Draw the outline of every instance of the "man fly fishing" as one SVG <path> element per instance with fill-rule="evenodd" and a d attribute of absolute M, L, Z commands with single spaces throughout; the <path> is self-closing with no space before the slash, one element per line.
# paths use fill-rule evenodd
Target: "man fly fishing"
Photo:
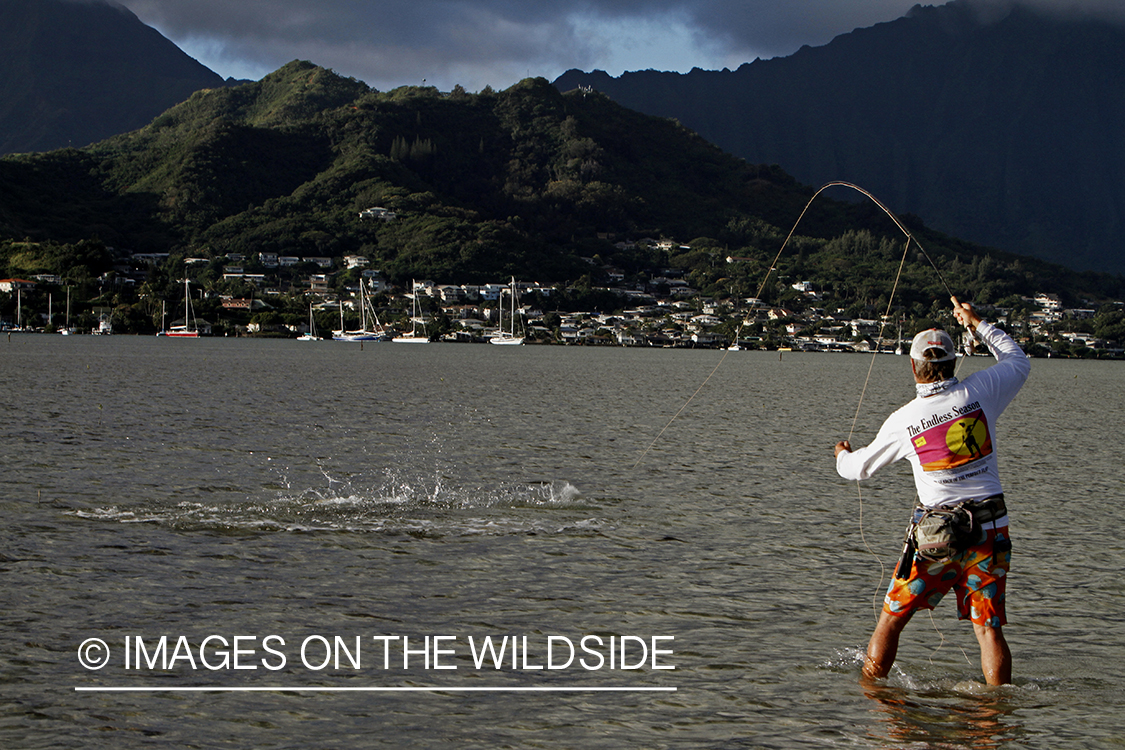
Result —
<path fill-rule="evenodd" d="M 883 678 L 888 674 L 896 656 L 900 633 L 918 608 L 933 609 L 947 591 L 955 590 L 959 619 L 970 619 L 980 647 L 982 670 L 989 685 L 1007 684 L 1011 679 L 1011 654 L 1001 630 L 1006 621 L 1004 597 L 1011 547 L 1005 503 L 997 467 L 995 421 L 1026 382 L 1031 363 L 1016 342 L 1005 333 L 981 319 L 971 306 L 952 297 L 954 317 L 983 341 L 998 362 L 959 381 L 954 375 L 956 355 L 952 340 L 945 331 L 931 329 L 917 334 L 909 351 L 918 396 L 889 416 L 870 445 L 853 451 L 847 439 L 835 445 L 837 471 L 843 478 L 862 481 L 892 462 L 906 458 L 912 466 L 918 499 L 902 556 L 884 600 L 884 606 L 867 649 L 863 672 L 866 678 Z"/>

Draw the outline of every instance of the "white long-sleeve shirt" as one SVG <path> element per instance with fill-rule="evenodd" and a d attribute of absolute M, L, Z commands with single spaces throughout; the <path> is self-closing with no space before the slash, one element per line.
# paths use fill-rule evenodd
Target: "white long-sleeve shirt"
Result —
<path fill-rule="evenodd" d="M 905 458 L 911 463 L 919 499 L 928 508 L 956 501 L 985 499 L 1002 492 L 996 457 L 996 423 L 999 416 L 1017 394 L 1030 373 L 1030 362 L 1017 343 L 1002 331 L 982 320 L 975 331 L 997 360 L 997 364 L 971 375 L 935 395 L 915 398 L 889 416 L 870 445 L 854 451 L 840 451 L 836 459 L 838 473 L 846 479 L 864 480 L 889 463 Z"/>

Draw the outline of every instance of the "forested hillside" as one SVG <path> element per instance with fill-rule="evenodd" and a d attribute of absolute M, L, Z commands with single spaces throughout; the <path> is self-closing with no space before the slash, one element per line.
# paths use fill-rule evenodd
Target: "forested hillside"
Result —
<path fill-rule="evenodd" d="M 704 294 L 735 298 L 753 295 L 812 192 L 776 167 L 757 166 L 728 155 L 677 123 L 627 110 L 601 94 L 561 93 L 543 79 L 528 79 L 505 91 L 474 94 L 409 87 L 383 93 L 308 63 L 293 62 L 258 82 L 197 93 L 140 130 L 85 148 L 0 159 L 0 251 L 0 277 L 56 272 L 68 283 L 86 283 L 122 267 L 130 253 L 172 253 L 173 263 L 153 274 L 142 293 L 175 301 L 186 255 L 208 263 L 196 280 L 215 293 L 246 293 L 245 287 L 222 279 L 225 265 L 252 265 L 260 253 L 333 258 L 338 271 L 343 255 L 362 255 L 393 284 L 423 277 L 441 283 L 475 283 L 519 278 L 589 288 L 607 283 L 610 268 L 631 289 L 672 269 Z M 902 235 L 876 206 L 818 199 L 762 296 L 784 302 L 793 280 L 810 280 L 837 304 L 877 309 L 889 293 L 902 252 Z M 916 216 L 902 218 L 960 293 L 985 303 L 1050 290 L 1076 301 L 1121 296 L 1121 278 L 1076 273 L 1029 259 L 988 250 L 928 231 Z M 948 296 L 934 271 L 920 254 L 910 253 L 899 294 L 905 305 L 923 313 Z M 393 221 L 360 219 L 360 211 L 378 205 L 396 214 Z M 282 279 L 282 289 L 308 290 L 307 276 Z M 127 294 L 117 291 L 114 304 L 132 304 Z M 109 292 L 87 287 L 81 299 Z M 663 248 L 634 240 L 669 240 Z M 351 276 L 339 272 L 332 283 L 343 284 Z"/>

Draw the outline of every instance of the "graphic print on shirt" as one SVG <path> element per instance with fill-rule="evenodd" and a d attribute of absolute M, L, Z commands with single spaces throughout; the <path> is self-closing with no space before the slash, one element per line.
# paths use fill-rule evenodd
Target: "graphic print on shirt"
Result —
<path fill-rule="evenodd" d="M 912 442 L 924 471 L 939 471 L 959 468 L 991 454 L 993 450 L 988 424 L 982 408 L 953 420 L 934 426 L 913 437 Z"/>

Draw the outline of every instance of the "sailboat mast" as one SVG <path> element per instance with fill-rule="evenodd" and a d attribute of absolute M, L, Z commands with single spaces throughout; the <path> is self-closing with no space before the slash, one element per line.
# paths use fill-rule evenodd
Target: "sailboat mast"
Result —
<path fill-rule="evenodd" d="M 360 280 L 361 315 L 361 331 L 365 332 L 368 330 L 366 320 L 367 303 L 366 294 L 362 278 Z"/>

